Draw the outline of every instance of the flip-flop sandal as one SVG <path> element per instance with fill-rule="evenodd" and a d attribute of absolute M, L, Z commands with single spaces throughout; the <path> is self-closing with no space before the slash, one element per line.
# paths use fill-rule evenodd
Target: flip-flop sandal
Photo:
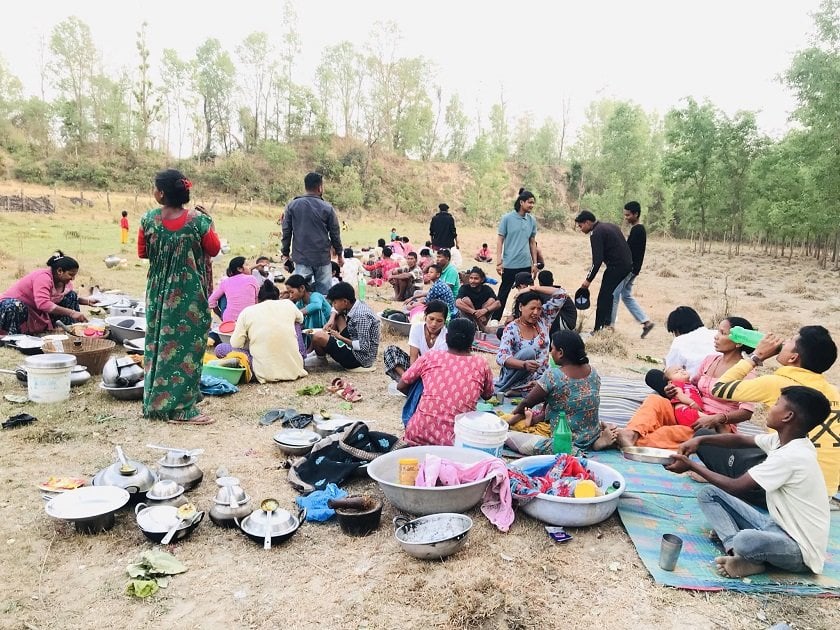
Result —
<path fill-rule="evenodd" d="M 351 385 L 348 384 L 338 395 L 344 400 L 351 403 L 359 402 L 363 399 L 360 393 Z"/>
<path fill-rule="evenodd" d="M 207 425 L 211 424 L 215 422 L 215 420 L 204 414 L 200 414 L 192 418 L 184 420 L 169 420 L 168 423 L 178 425 Z"/>
<path fill-rule="evenodd" d="M 298 414 L 287 419 L 284 423 L 285 425 L 286 421 L 290 427 L 297 429 L 301 429 L 313 422 L 314 415 L 310 413 L 301 413 L 303 414 Z"/>
<path fill-rule="evenodd" d="M 259 423 L 260 424 L 265 426 L 270 425 L 284 417 L 287 409 L 275 409 L 267 412 L 260 418 Z"/>
<path fill-rule="evenodd" d="M 327 390 L 333 393 L 338 393 L 345 389 L 347 384 L 341 377 L 337 377 L 332 380 L 330 385 L 327 388 Z"/>

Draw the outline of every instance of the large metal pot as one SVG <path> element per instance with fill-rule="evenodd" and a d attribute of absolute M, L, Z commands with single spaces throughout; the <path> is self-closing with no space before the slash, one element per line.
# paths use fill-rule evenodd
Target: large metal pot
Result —
<path fill-rule="evenodd" d="M 147 538 L 160 544 L 169 530 L 179 522 L 178 508 L 173 506 L 156 505 L 150 506 L 144 503 L 140 503 L 135 506 L 135 513 L 138 526 Z M 205 513 L 201 511 L 194 514 L 191 519 L 180 523 L 173 537 L 170 542 L 175 542 L 186 538 L 197 528 Z"/>
<path fill-rule="evenodd" d="M 92 486 L 113 486 L 125 489 L 134 499 L 144 498 L 148 490 L 152 487 L 156 480 L 156 476 L 149 467 L 139 462 L 126 459 L 120 446 L 116 447 L 118 459 L 115 463 L 99 471 L 92 479 Z"/>
<path fill-rule="evenodd" d="M 169 450 L 165 456 L 158 461 L 158 478 L 171 480 L 181 485 L 188 491 L 199 485 L 203 478 L 203 472 L 196 464 L 198 457 L 192 453 L 186 450 Z"/>

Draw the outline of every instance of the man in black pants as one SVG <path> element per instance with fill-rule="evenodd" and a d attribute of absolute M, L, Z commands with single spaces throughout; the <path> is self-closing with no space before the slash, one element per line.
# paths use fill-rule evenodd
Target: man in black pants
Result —
<path fill-rule="evenodd" d="M 595 322 L 593 332 L 611 325 L 615 291 L 618 286 L 631 273 L 633 264 L 631 251 L 620 229 L 616 224 L 599 222 L 591 211 L 583 210 L 575 219 L 576 226 L 585 234 L 589 234 L 592 253 L 592 266 L 581 287 L 588 288 L 600 269 L 602 263 L 606 265 L 597 299 Z"/>

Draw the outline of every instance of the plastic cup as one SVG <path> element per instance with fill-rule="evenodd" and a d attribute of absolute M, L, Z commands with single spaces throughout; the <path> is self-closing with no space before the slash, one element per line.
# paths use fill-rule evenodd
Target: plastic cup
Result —
<path fill-rule="evenodd" d="M 673 534 L 663 534 L 661 541 L 659 565 L 663 570 L 670 571 L 674 571 L 683 543 L 682 539 Z"/>

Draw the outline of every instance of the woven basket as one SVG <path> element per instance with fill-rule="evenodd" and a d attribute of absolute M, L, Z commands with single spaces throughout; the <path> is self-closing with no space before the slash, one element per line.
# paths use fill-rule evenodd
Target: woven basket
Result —
<path fill-rule="evenodd" d="M 59 342 L 49 341 L 43 343 L 43 351 L 49 353 L 62 353 L 75 355 L 78 365 L 86 366 L 89 373 L 93 375 L 100 375 L 115 346 L 115 341 L 98 338 L 72 337 L 67 340 Z"/>

